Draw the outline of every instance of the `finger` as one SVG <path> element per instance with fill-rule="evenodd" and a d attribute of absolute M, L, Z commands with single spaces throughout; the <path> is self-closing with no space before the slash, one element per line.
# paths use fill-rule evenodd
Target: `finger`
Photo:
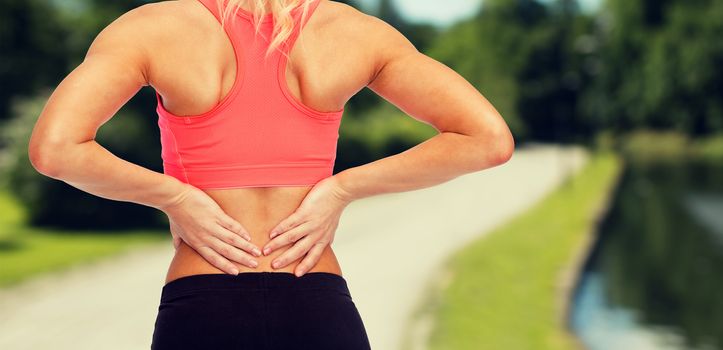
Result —
<path fill-rule="evenodd" d="M 212 248 L 208 246 L 201 246 L 196 249 L 204 258 L 206 260 L 213 265 L 229 274 L 238 275 L 239 271 L 235 265 L 225 258 L 219 254 Z"/>
<path fill-rule="evenodd" d="M 251 236 L 240 223 L 228 215 L 224 213 L 218 221 L 221 226 L 234 233 L 244 238 L 248 241 L 251 241 Z"/>
<path fill-rule="evenodd" d="M 316 265 L 320 259 L 321 256 L 327 245 L 327 243 L 321 242 L 316 242 L 311 248 L 302 261 L 297 266 L 295 270 L 295 276 L 300 277 Z"/>
<path fill-rule="evenodd" d="M 175 250 L 176 249 L 177 249 L 181 242 L 181 240 L 180 236 L 177 232 L 178 229 L 176 225 L 172 224 L 171 223 L 170 231 L 172 238 L 172 244 Z"/>
<path fill-rule="evenodd" d="M 293 213 L 278 224 L 270 232 L 270 239 L 272 239 L 280 234 L 289 230 L 297 226 L 302 223 L 302 216 L 298 211 Z"/>
<path fill-rule="evenodd" d="M 233 246 L 241 249 L 256 256 L 261 256 L 261 252 L 259 248 L 254 244 L 249 241 L 244 239 L 237 235 L 228 231 L 227 231 L 221 229 L 215 233 L 216 237 L 229 244 Z"/>
<path fill-rule="evenodd" d="M 268 242 L 264 247 L 263 252 L 265 255 L 269 255 L 273 251 L 278 248 L 295 242 L 300 239 L 308 233 L 307 225 L 304 223 L 278 235 L 273 239 Z"/>
<path fill-rule="evenodd" d="M 281 255 L 272 261 L 271 267 L 275 268 L 282 268 L 286 266 L 290 263 L 298 259 L 308 252 L 314 242 L 313 237 L 307 236 L 295 243 L 294 246 L 287 250 Z"/>
<path fill-rule="evenodd" d="M 213 236 L 208 238 L 208 245 L 225 258 L 238 262 L 249 267 L 254 268 L 258 266 L 258 262 L 254 257 L 247 253 L 223 241 L 217 237 Z"/>

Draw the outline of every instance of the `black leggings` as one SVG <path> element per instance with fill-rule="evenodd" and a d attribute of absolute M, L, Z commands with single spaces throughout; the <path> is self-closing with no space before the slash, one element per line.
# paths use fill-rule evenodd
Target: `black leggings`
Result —
<path fill-rule="evenodd" d="M 186 276 L 173 280 L 163 286 L 151 346 L 151 350 L 182 349 L 251 349 L 255 350 L 298 349 L 343 349 L 347 350 L 370 349 L 369 341 L 360 315 L 352 299 L 345 279 L 337 274 L 325 272 L 309 272 L 299 277 L 289 272 L 243 272 L 237 275 L 223 274 L 201 274 Z"/>

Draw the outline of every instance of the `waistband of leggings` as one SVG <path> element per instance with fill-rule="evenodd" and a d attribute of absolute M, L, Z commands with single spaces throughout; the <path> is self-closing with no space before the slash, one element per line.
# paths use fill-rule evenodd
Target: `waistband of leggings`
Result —
<path fill-rule="evenodd" d="M 349 294 L 347 282 L 343 276 L 328 272 L 307 272 L 299 278 L 290 272 L 273 272 L 264 271 L 260 272 L 243 272 L 236 275 L 221 273 L 188 275 L 173 280 L 165 284 L 162 288 L 162 296 L 171 297 L 191 292 L 210 290 L 267 290 L 279 288 L 286 289 L 334 289 L 345 294 Z"/>

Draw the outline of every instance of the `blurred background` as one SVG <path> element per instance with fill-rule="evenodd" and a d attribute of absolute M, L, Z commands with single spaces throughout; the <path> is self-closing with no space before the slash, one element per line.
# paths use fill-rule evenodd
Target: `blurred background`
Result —
<path fill-rule="evenodd" d="M 436 349 L 723 349 L 723 1 L 717 0 L 365 0 L 343 1 L 396 27 L 422 52 L 446 64 L 469 80 L 500 112 L 514 134 L 518 150 L 537 144 L 583 147 L 591 156 L 586 167 L 528 210 L 451 256 L 449 266 L 456 276 L 426 304 L 434 323 L 421 346 Z M 81 62 L 90 43 L 101 29 L 125 12 L 152 0 L 0 0 L 0 287 L 9 290 L 34 277 L 114 255 L 132 248 L 168 240 L 166 215 L 152 208 L 96 197 L 38 173 L 29 163 L 26 144 L 34 123 L 55 86 Z M 340 131 L 336 172 L 406 150 L 434 135 L 436 130 L 413 119 L 365 88 L 348 103 Z M 99 130 L 97 141 L 117 156 L 162 173 L 154 91 L 147 86 Z M 571 271 L 566 293 L 557 288 L 559 271 Z M 512 189 L 524 194 L 535 173 Z M 517 272 L 536 278 L 522 281 Z"/>

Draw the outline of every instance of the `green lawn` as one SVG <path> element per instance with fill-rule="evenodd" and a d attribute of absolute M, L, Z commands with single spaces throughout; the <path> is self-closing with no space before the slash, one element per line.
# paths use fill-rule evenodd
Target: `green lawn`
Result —
<path fill-rule="evenodd" d="M 507 350 L 574 349 L 574 344 L 561 323 L 556 302 L 560 272 L 571 263 L 574 253 L 580 248 L 585 236 L 595 220 L 594 213 L 602 205 L 607 194 L 613 187 L 622 167 L 620 158 L 610 153 L 595 154 L 581 172 L 525 213 L 465 248 L 448 261 L 448 270 L 452 272 L 450 284 L 435 297 L 430 297 L 429 305 L 435 322 L 430 335 L 430 349 L 503 349 Z"/>
<path fill-rule="evenodd" d="M 102 258 L 150 243 L 158 243 L 168 240 L 170 245 L 170 235 L 166 235 L 161 232 L 137 230 L 131 231 L 122 231 L 111 233 L 95 233 L 63 232 L 35 229 L 24 225 L 25 212 L 7 192 L 0 191 L 0 287 L 6 287 L 38 274 L 61 270 L 75 264 L 85 263 Z"/>

